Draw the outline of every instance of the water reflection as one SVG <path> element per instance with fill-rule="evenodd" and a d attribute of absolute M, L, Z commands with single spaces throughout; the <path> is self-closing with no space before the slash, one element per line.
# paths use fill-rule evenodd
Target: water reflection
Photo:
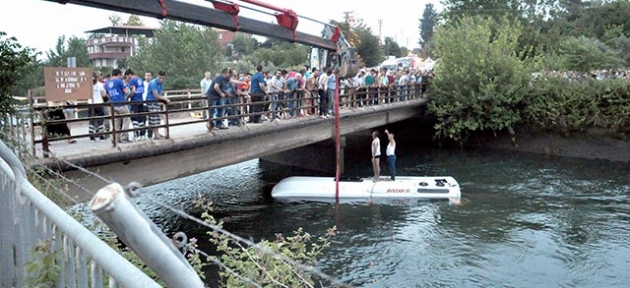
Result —
<path fill-rule="evenodd" d="M 224 221 L 227 229 L 252 239 L 272 238 L 275 233 L 288 233 L 301 227 L 317 236 L 336 224 L 340 232 L 319 264 L 324 271 L 357 286 L 378 287 L 626 287 L 630 279 L 630 229 L 628 225 L 630 218 L 630 187 L 626 179 L 630 169 L 627 165 L 598 161 L 553 158 L 526 154 L 508 154 L 495 151 L 454 152 L 425 149 L 417 152 L 402 154 L 399 163 L 400 174 L 415 175 L 451 175 L 461 183 L 465 204 L 456 206 L 443 202 L 421 202 L 406 205 L 332 204 L 304 203 L 283 204 L 275 203 L 265 196 L 265 186 L 292 175 L 319 175 L 315 172 L 264 164 L 256 160 L 147 188 L 147 193 L 165 204 L 183 209 L 196 216 L 202 213 L 192 206 L 193 199 L 201 195 L 215 202 L 215 216 Z M 176 217 L 140 198 L 138 200 L 152 218 L 168 231 L 186 231 L 189 235 L 204 239 L 205 230 L 192 222 Z M 354 161 L 347 166 L 359 176 L 370 175 L 370 164 Z"/>

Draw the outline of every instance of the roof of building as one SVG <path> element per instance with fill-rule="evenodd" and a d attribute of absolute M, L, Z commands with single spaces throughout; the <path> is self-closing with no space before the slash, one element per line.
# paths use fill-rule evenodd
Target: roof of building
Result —
<path fill-rule="evenodd" d="M 110 26 L 87 31 L 84 33 L 94 33 L 117 34 L 122 34 L 127 35 L 125 34 L 136 35 L 144 35 L 148 37 L 152 37 L 157 29 L 149 27 L 143 26 Z"/>

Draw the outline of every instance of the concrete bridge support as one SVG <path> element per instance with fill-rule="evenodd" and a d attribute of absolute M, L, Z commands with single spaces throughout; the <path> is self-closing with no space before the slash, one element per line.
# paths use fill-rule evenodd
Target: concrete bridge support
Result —
<path fill-rule="evenodd" d="M 261 157 L 260 160 L 277 164 L 324 172 L 334 173 L 336 168 L 336 163 L 335 142 L 332 140 L 326 140 L 321 142 L 316 143 Z M 344 152 L 346 145 L 346 137 L 341 137 L 340 140 L 341 147 L 340 151 L 341 157 L 340 162 L 341 166 L 340 173 L 343 174 L 345 169 L 344 160 Z"/>

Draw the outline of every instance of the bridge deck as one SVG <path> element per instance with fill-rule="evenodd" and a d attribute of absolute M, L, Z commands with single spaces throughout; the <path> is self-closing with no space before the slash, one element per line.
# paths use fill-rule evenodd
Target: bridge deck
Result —
<path fill-rule="evenodd" d="M 171 145 L 175 142 L 182 142 L 193 141 L 197 138 L 211 135 L 223 138 L 241 137 L 256 134 L 265 131 L 272 132 L 276 130 L 281 130 L 285 127 L 294 126 L 299 123 L 308 124 L 313 121 L 326 121 L 333 122 L 333 118 L 323 119 L 316 115 L 307 115 L 300 117 L 277 121 L 266 121 L 261 124 L 248 123 L 241 127 L 231 126 L 226 130 L 214 130 L 208 133 L 205 123 L 194 123 L 185 125 L 169 127 L 170 139 L 160 140 L 148 140 L 113 146 L 111 140 L 99 140 L 92 142 L 87 138 L 78 138 L 74 144 L 63 141 L 51 142 L 49 148 L 53 158 L 43 162 L 57 162 L 54 158 L 67 160 L 73 162 L 81 162 L 80 158 L 110 155 L 136 150 L 156 148 L 166 145 Z M 402 104 L 416 106 L 424 104 L 427 99 L 417 99 L 402 103 L 385 104 L 360 108 L 342 108 L 340 114 L 342 118 L 351 117 L 375 110 L 391 109 Z M 72 135 L 86 134 L 88 130 L 87 122 L 69 124 Z M 195 119 L 188 115 L 170 119 L 170 124 L 184 123 Z M 35 150 L 38 158 L 43 159 L 43 151 L 40 143 Z M 164 135 L 163 128 L 159 130 Z"/>

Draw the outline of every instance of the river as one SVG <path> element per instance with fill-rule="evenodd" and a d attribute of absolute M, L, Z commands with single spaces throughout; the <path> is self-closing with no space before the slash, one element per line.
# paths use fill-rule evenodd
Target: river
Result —
<path fill-rule="evenodd" d="M 450 175 L 456 178 L 462 187 L 463 203 L 457 206 L 442 202 L 420 202 L 395 205 L 369 205 L 362 203 L 345 205 L 307 203 L 299 204 L 281 204 L 268 200 L 263 193 L 265 186 L 291 175 L 307 175 L 313 172 L 252 161 L 146 188 L 151 196 L 166 204 L 181 208 L 198 216 L 191 202 L 200 194 L 215 202 L 215 215 L 223 220 L 227 229 L 237 234 L 255 239 L 272 238 L 275 233 L 289 233 L 302 226 L 309 233 L 317 235 L 336 225 L 339 230 L 333 244 L 324 254 L 319 265 L 324 272 L 353 285 L 366 287 L 630 287 L 630 187 L 628 180 L 630 169 L 627 164 L 490 151 L 448 151 L 431 148 L 413 149 L 413 143 L 399 146 L 399 175 Z M 189 237 L 199 237 L 202 249 L 210 249 L 204 229 L 189 221 L 181 219 L 145 202 L 140 198 L 140 202 L 159 225 L 169 231 L 185 231 Z M 357 171 L 356 175 L 370 176 L 370 163 L 368 159 L 347 164 L 348 171 Z"/>

